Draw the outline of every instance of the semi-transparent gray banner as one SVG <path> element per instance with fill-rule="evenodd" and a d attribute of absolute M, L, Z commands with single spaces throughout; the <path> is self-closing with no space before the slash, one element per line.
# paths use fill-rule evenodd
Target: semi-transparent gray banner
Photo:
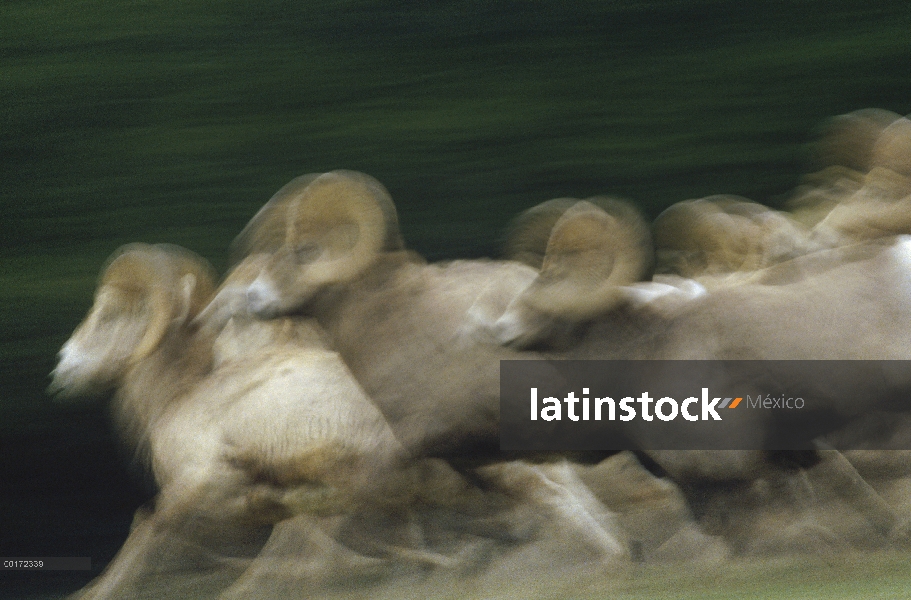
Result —
<path fill-rule="evenodd" d="M 798 450 L 808 448 L 815 439 L 838 449 L 911 449 L 911 361 L 501 361 L 501 449 L 506 450 L 691 450 Z"/>

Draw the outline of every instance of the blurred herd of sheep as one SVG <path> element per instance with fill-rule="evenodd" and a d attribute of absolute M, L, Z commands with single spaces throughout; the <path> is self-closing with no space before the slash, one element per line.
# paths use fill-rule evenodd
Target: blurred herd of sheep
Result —
<path fill-rule="evenodd" d="M 817 171 L 805 176 L 782 212 L 737 196 L 722 195 L 676 203 L 649 225 L 630 203 L 607 197 L 552 200 L 520 214 L 510 230 L 503 259 L 428 264 L 404 246 L 390 193 L 371 176 L 344 170 L 299 176 L 276 193 L 238 236 L 230 252 L 234 266 L 218 286 L 214 271 L 201 257 L 176 246 L 133 244 L 117 250 L 103 270 L 90 313 L 61 350 L 51 388 L 58 395 L 77 396 L 114 390 L 113 413 L 122 440 L 153 475 L 159 491 L 153 504 L 138 511 L 128 541 L 102 575 L 78 594 L 84 598 L 376 596 L 417 589 L 437 595 L 503 584 L 517 586 L 563 572 L 590 573 L 638 562 L 719 561 L 729 556 L 903 547 L 911 543 L 911 453 L 907 450 L 834 450 L 821 439 L 809 440 L 807 452 L 657 451 L 642 442 L 629 451 L 582 463 L 579 456 L 506 455 L 499 450 L 499 361 L 503 359 L 911 359 L 911 207 L 911 120 L 872 108 L 831 119 L 817 147 Z M 910 448 L 908 423 L 899 415 L 888 432 L 896 448 Z"/>

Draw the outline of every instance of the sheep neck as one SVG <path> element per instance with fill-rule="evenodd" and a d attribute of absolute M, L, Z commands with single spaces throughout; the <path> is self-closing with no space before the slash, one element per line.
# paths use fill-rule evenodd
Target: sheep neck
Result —
<path fill-rule="evenodd" d="M 147 357 L 129 369 L 116 395 L 112 411 L 117 427 L 124 441 L 135 452 L 134 457 L 148 467 L 149 460 L 148 440 L 150 431 L 174 403 L 187 396 L 193 387 L 211 369 L 213 337 L 209 334 L 173 327 L 165 336 L 158 348 Z"/>

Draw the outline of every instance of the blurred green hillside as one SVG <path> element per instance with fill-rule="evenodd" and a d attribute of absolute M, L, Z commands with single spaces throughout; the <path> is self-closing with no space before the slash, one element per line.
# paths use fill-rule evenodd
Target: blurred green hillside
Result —
<path fill-rule="evenodd" d="M 732 193 L 779 204 L 806 169 L 807 145 L 825 118 L 866 106 L 911 113 L 911 3 L 895 2 L 815 1 L 616 0 L 399 2 L 356 0 L 169 1 L 19 0 L 0 3 L 0 192 L 3 220 L 0 251 L 0 476 L 5 482 L 0 508 L 12 524 L 0 531 L 0 554 L 15 555 L 56 544 L 51 528 L 61 528 L 76 547 L 90 537 L 98 557 L 116 549 L 140 494 L 121 473 L 100 407 L 57 407 L 43 393 L 55 353 L 89 306 L 97 272 L 112 250 L 129 241 L 175 242 L 201 253 L 223 270 L 228 245 L 250 216 L 284 183 L 302 173 L 344 168 L 370 172 L 388 187 L 397 203 L 407 243 L 431 259 L 495 255 L 499 234 L 513 215 L 547 198 L 607 193 L 630 197 L 652 217 L 675 201 L 718 193 Z M 119 520 L 102 533 L 73 531 L 95 526 L 80 510 L 89 505 Z M 86 501 L 94 482 L 105 480 L 114 488 Z"/>

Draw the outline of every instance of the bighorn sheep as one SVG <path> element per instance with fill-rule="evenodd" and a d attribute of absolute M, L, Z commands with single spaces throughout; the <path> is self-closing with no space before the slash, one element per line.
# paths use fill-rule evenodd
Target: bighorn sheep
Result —
<path fill-rule="evenodd" d="M 572 350 L 557 356 L 595 358 L 648 358 L 651 342 L 660 346 L 651 357 L 712 358 L 712 312 L 706 311 L 689 324 L 677 326 L 671 314 L 692 312 L 683 300 L 671 300 L 657 317 L 652 305 L 637 314 L 618 316 L 618 307 L 653 293 L 638 283 L 649 265 L 649 232 L 640 219 L 575 206 L 572 227 L 554 226 L 548 250 L 539 273 L 530 278 L 526 266 L 508 262 L 459 261 L 448 265 L 426 265 L 409 258 L 407 254 L 384 252 L 389 240 L 373 231 L 386 231 L 390 212 L 375 206 L 392 206 L 387 194 L 375 199 L 378 188 L 358 182 L 365 176 L 338 172 L 302 181 L 296 194 L 284 194 L 281 211 L 272 205 L 270 210 L 285 223 L 283 244 L 271 243 L 274 253 L 246 294 L 247 309 L 266 317 L 302 309 L 318 318 L 364 387 L 376 401 L 398 435 L 412 452 L 456 456 L 495 444 L 498 427 L 498 360 L 502 358 L 532 358 L 546 356 L 532 352 L 516 352 L 480 341 L 465 330 L 490 329 L 501 341 L 525 347 L 548 340 L 556 325 L 593 321 L 582 340 L 567 338 Z M 761 457 L 747 454 L 732 466 L 738 473 L 761 468 Z M 695 325 L 706 331 L 706 345 L 691 345 Z M 657 340 L 643 341 L 643 331 L 649 332 L 649 319 Z M 334 220 L 327 217 L 327 206 L 337 206 Z M 778 270 L 778 277 L 787 277 L 787 269 Z M 250 236 L 246 231 L 240 238 L 241 245 Z M 735 319 L 724 327 L 740 326 Z"/>
<path fill-rule="evenodd" d="M 340 170 L 313 179 L 302 177 L 283 187 L 281 204 L 269 203 L 250 225 L 265 230 L 264 223 L 276 219 L 284 225 L 268 229 L 282 232 L 283 239 L 256 280 L 247 289 L 245 299 L 249 312 L 265 317 L 302 311 L 315 316 L 369 395 L 373 398 L 406 448 L 418 455 L 460 456 L 490 452 L 498 456 L 499 359 L 519 357 L 515 351 L 466 341 L 462 333 L 468 314 L 479 318 L 501 309 L 536 276 L 537 270 L 517 262 L 477 260 L 428 265 L 411 253 L 393 250 L 398 244 L 392 201 L 380 184 L 366 175 Z M 631 266 L 616 269 L 631 280 L 639 279 L 647 261 L 630 261 Z M 237 240 L 242 247 L 254 236 L 246 229 Z"/>
<path fill-rule="evenodd" d="M 361 382 L 383 410 L 400 439 L 416 454 L 433 453 L 456 457 L 480 447 L 479 441 L 494 446 L 498 431 L 499 359 L 541 357 L 534 352 L 513 352 L 479 341 L 470 332 L 496 322 L 538 273 L 518 263 L 463 261 L 442 266 L 422 264 L 406 255 L 381 251 L 390 241 L 374 234 L 372 230 L 398 232 L 389 226 L 391 211 L 372 208 L 392 206 L 386 193 L 375 199 L 379 185 L 361 185 L 363 176 L 344 172 L 327 174 L 314 180 L 310 175 L 284 187 L 237 240 L 254 251 L 267 248 L 274 253 L 258 280 L 251 285 L 245 298 L 251 311 L 269 316 L 302 308 L 319 319 Z M 612 212 L 603 218 L 617 235 L 604 239 L 602 251 L 627 259 L 630 247 L 639 250 L 629 259 L 584 273 L 592 303 L 574 307 L 578 319 L 590 318 L 601 313 L 610 290 L 641 280 L 650 266 L 648 230 L 636 212 L 624 203 L 599 199 L 598 203 Z M 553 224 L 554 216 L 574 201 L 561 199 L 535 212 L 531 222 Z M 371 232 L 345 246 L 339 243 L 345 230 Z M 283 243 L 265 240 L 260 231 L 284 231 Z M 332 262 L 347 259 L 358 266 L 340 265 L 337 277 Z M 530 238 L 515 246 L 533 249 L 536 241 Z M 538 260 L 533 252 L 523 260 L 533 265 Z M 339 216 L 332 222 L 328 207 L 335 207 Z M 270 225 L 269 213 L 286 227 Z M 573 265 L 559 265 L 558 270 L 569 273 Z"/>
<path fill-rule="evenodd" d="M 244 310 L 265 317 L 301 311 L 316 317 L 364 389 L 382 411 L 396 435 L 412 456 L 434 456 L 457 460 L 463 467 L 507 459 L 499 451 L 499 359 L 536 356 L 478 342 L 470 336 L 471 322 L 497 316 L 536 275 L 537 270 L 517 262 L 466 261 L 429 265 L 401 248 L 394 205 L 382 185 L 364 174 L 337 170 L 317 177 L 305 176 L 289 183 L 265 206 L 236 241 L 235 256 L 266 250 L 273 253 L 257 279 L 243 293 Z M 569 473 L 556 482 L 532 465 L 514 463 L 508 467 L 493 465 L 477 473 L 495 485 L 509 486 L 510 479 L 535 480 L 545 496 L 567 498 L 588 493 Z M 592 515 L 561 508 L 567 504 L 541 500 L 535 491 L 520 492 L 514 485 L 511 490 L 540 505 L 550 503 L 566 519 L 575 519 L 577 529 L 608 555 L 623 553 L 611 524 L 596 527 Z M 630 264 L 628 278 L 637 279 L 646 265 Z M 280 240 L 270 239 L 267 233 L 280 235 Z"/>
<path fill-rule="evenodd" d="M 382 477 L 382 473 L 401 459 L 402 450 L 379 411 L 369 401 L 337 354 L 326 349 L 310 325 L 288 319 L 232 326 L 218 335 L 191 322 L 215 292 L 210 268 L 198 257 L 174 246 L 133 244 L 116 252 L 103 272 L 91 311 L 61 351 L 50 390 L 69 397 L 115 388 L 114 412 L 120 430 L 147 458 L 160 489 L 153 513 L 136 525 L 114 562 L 86 592 L 88 598 L 139 594 L 144 577 L 165 563 L 180 571 L 189 555 L 217 556 L 240 543 L 248 556 L 264 542 L 262 526 L 296 513 L 336 513 L 357 504 Z"/>
<path fill-rule="evenodd" d="M 890 235 L 911 233 L 911 159 L 911 121 L 892 112 L 878 109 L 864 109 L 833 118 L 828 122 L 816 147 L 816 162 L 822 169 L 805 177 L 787 204 L 795 218 L 812 228 L 812 240 L 824 246 L 837 246 Z"/>
<path fill-rule="evenodd" d="M 786 204 L 787 208 L 795 218 L 806 226 L 812 228 L 820 221 L 838 204 L 858 191 L 862 184 L 865 176 L 873 166 L 872 162 L 873 148 L 882 131 L 900 117 L 893 112 L 877 109 L 863 109 L 829 119 L 822 128 L 820 138 L 814 145 L 813 161 L 816 171 L 803 177 L 800 184 Z"/>
<path fill-rule="evenodd" d="M 901 238 L 816 252 L 758 271 L 740 283 L 697 294 L 670 291 L 664 286 L 648 282 L 602 290 L 589 274 L 617 259 L 603 256 L 604 238 L 613 232 L 605 213 L 589 203 L 580 203 L 568 210 L 553 228 L 540 275 L 488 330 L 500 343 L 521 347 L 549 342 L 555 329 L 561 334 L 560 351 L 548 354 L 558 358 L 608 359 L 908 359 L 911 349 L 899 323 L 911 316 L 911 305 L 906 298 L 911 281 L 911 238 Z M 649 453 L 679 481 L 697 477 L 753 477 L 765 469 L 760 452 L 694 454 L 669 452 Z M 873 504 L 866 513 L 886 527 L 895 524 L 894 517 L 863 482 L 849 474 L 841 454 L 826 451 L 820 468 L 847 490 L 853 489 L 858 505 Z M 593 305 L 592 294 L 602 292 L 602 313 L 579 319 L 578 304 Z M 859 394 L 855 414 L 876 403 L 878 398 Z M 567 344 L 566 328 L 583 324 Z M 859 340 L 853 332 L 863 329 L 867 335 Z M 896 390 L 909 382 L 898 379 Z"/>
<path fill-rule="evenodd" d="M 897 319 L 911 311 L 904 294 L 911 277 L 906 268 L 911 258 L 910 238 L 898 238 L 811 253 L 758 271 L 748 281 L 693 298 L 681 298 L 681 314 L 669 316 L 648 310 L 647 301 L 641 310 L 630 309 L 630 301 L 640 301 L 648 284 L 619 285 L 591 276 L 602 273 L 619 257 L 604 257 L 605 239 L 614 232 L 607 224 L 608 215 L 590 203 L 579 203 L 566 213 L 553 229 L 542 271 L 491 329 L 502 343 L 522 346 L 527 336 L 545 334 L 547 325 L 561 321 L 591 321 L 591 325 L 566 354 L 578 358 L 763 359 L 905 359 L 911 352 L 903 332 L 894 326 Z M 623 336 L 624 324 L 636 321 L 637 330 L 662 334 L 653 345 L 643 346 L 641 336 Z M 861 322 L 868 333 L 867 338 L 841 344 Z M 601 311 L 579 319 L 579 307 L 600 304 Z M 839 290 L 840 294 L 818 297 L 827 290 Z M 878 291 L 876 298 L 869 295 L 870 288 Z M 806 332 L 803 336 L 792 336 L 793 331 Z"/>
<path fill-rule="evenodd" d="M 736 196 L 719 195 L 674 204 L 658 216 L 653 225 L 656 254 L 656 281 L 679 286 L 676 276 L 694 279 L 707 288 L 736 283 L 752 272 L 814 251 L 883 236 L 911 232 L 911 166 L 911 122 L 887 111 L 868 109 L 837 117 L 829 122 L 817 147 L 817 161 L 826 168 L 806 177 L 788 204 L 792 212 L 780 212 Z M 539 238 L 534 240 L 540 253 L 546 245 L 546 228 L 520 226 L 512 237 Z M 511 243 L 508 255 L 516 255 Z"/>
<path fill-rule="evenodd" d="M 838 203 L 814 228 L 814 234 L 823 239 L 833 239 L 842 244 L 892 235 L 911 233 L 911 121 L 903 117 L 897 119 L 881 131 L 871 151 L 871 168 L 865 175 L 858 190 Z"/>

